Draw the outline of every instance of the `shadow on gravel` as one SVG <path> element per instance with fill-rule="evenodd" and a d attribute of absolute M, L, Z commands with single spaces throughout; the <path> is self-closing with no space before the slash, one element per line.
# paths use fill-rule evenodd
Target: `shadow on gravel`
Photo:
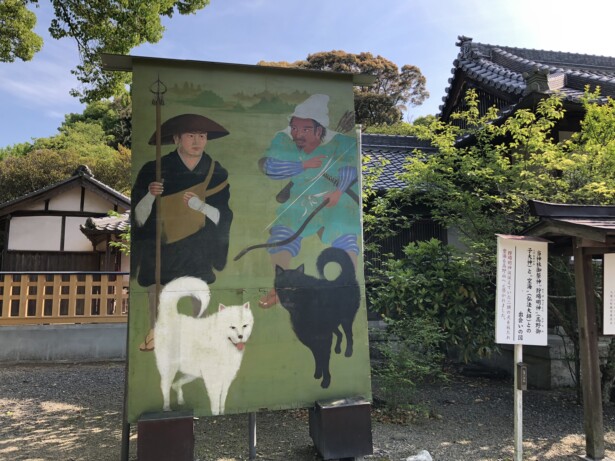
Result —
<path fill-rule="evenodd" d="M 67 365 L 57 366 L 9 366 L 0 368 L 0 460 L 63 460 L 67 461 L 86 460 L 116 460 L 120 457 L 119 442 L 121 438 L 121 419 L 124 366 L 119 364 Z"/>
<path fill-rule="evenodd" d="M 116 461 L 120 455 L 124 365 L 119 363 L 103 364 L 23 365 L 0 366 L 0 461 Z M 365 458 L 370 461 L 396 461 L 404 459 L 424 449 L 429 451 L 435 461 L 511 461 L 513 454 L 513 398 L 512 383 L 506 380 L 491 380 L 479 377 L 454 376 L 449 384 L 438 386 L 427 386 L 418 390 L 416 400 L 431 409 L 431 417 L 404 425 L 391 423 L 374 412 L 373 425 L 374 455 Z M 545 391 L 529 390 L 524 395 L 524 422 L 523 433 L 525 461 L 577 461 L 585 452 L 582 409 L 576 402 L 572 390 Z M 319 459 L 309 436 L 307 410 L 261 412 L 257 416 L 257 461 L 314 461 Z M 200 418 L 195 425 L 195 461 L 236 461 L 248 459 L 248 415 L 225 416 Z M 605 405 L 604 416 L 606 456 L 615 458 L 615 406 Z M 130 445 L 131 461 L 136 460 L 136 434 L 133 426 Z"/>

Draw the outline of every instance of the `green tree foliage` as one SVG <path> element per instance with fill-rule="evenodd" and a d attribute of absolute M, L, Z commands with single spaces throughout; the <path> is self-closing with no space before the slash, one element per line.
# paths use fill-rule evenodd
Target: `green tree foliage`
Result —
<path fill-rule="evenodd" d="M 66 124 L 61 127 L 58 135 L 48 138 L 39 138 L 25 148 L 14 148 L 13 155 L 7 155 L 0 163 L 0 203 L 10 200 L 70 177 L 79 165 L 84 164 L 90 168 L 96 179 L 125 194 L 129 194 L 130 184 L 131 151 L 120 145 L 116 150 L 108 145 L 112 137 L 106 134 L 99 123 L 93 122 L 78 121 L 71 124 Z M 17 151 L 21 151 L 21 155 L 14 155 Z"/>
<path fill-rule="evenodd" d="M 584 105 L 587 113 L 582 123 L 582 131 L 574 135 L 565 147 L 570 156 L 569 161 L 564 162 L 562 166 L 562 172 L 570 185 L 568 190 L 574 202 L 592 204 L 615 204 L 615 100 L 609 98 L 605 104 L 598 104 L 591 102 L 597 100 L 599 93 L 599 89 L 586 95 Z"/>
<path fill-rule="evenodd" d="M 83 144 L 100 148 L 104 152 L 103 145 L 116 149 L 120 146 L 131 148 L 131 121 L 132 113 L 131 98 L 127 91 L 123 91 L 122 94 L 109 99 L 88 103 L 82 113 L 71 113 L 65 116 L 65 120 L 58 129 L 59 135 L 48 138 L 40 138 L 31 143 L 13 146 L 0 151 L 0 156 L 17 155 L 38 148 L 64 148 L 68 145 L 79 146 Z"/>
<path fill-rule="evenodd" d="M 416 133 L 414 126 L 417 125 L 424 125 L 428 126 L 436 120 L 435 115 L 419 116 L 411 123 L 401 121 L 391 124 L 382 124 L 369 126 L 362 130 L 366 133 L 392 135 L 411 136 Z"/>
<path fill-rule="evenodd" d="M 370 296 L 372 303 L 389 321 L 398 336 L 405 340 L 409 331 L 404 328 L 412 318 L 431 318 L 441 331 L 441 347 L 452 347 L 461 352 L 464 359 L 468 360 L 477 355 L 487 355 L 491 352 L 493 344 L 493 331 L 486 328 L 477 329 L 476 326 L 492 324 L 493 311 L 482 308 L 492 302 L 493 296 L 489 289 L 489 281 L 485 277 L 482 267 L 474 264 L 451 247 L 433 239 L 429 241 L 412 244 L 404 248 L 404 258 L 388 260 L 380 274 L 380 282 L 371 287 Z"/>
<path fill-rule="evenodd" d="M 389 415 L 405 423 L 409 416 L 418 413 L 425 414 L 426 410 L 421 404 L 417 404 L 414 400 L 417 385 L 424 383 L 436 381 L 446 381 L 447 377 L 442 368 L 445 358 L 441 347 L 445 339 L 445 335 L 437 321 L 431 316 L 407 316 L 402 319 L 390 323 L 389 328 L 383 342 L 378 344 L 377 350 L 380 357 L 373 371 L 374 379 L 374 392 L 386 403 L 386 410 Z"/>
<path fill-rule="evenodd" d="M 131 161 L 131 150 L 120 145 L 112 156 L 108 156 L 103 158 L 91 159 L 91 168 L 95 178 L 125 195 L 130 196 L 131 186 L 131 179 L 130 175 L 132 162 Z"/>
<path fill-rule="evenodd" d="M 129 194 L 130 188 L 130 173 L 131 155 L 128 149 L 122 148 L 118 151 L 111 150 L 110 155 L 89 157 L 81 155 L 74 149 L 54 150 L 42 148 L 34 150 L 23 156 L 7 158 L 0 162 L 0 182 L 2 186 L 0 190 L 0 203 L 11 200 L 69 178 L 75 171 L 79 165 L 86 164 L 91 170 L 95 178 L 122 193 Z"/>
<path fill-rule="evenodd" d="M 615 186 L 615 163 L 612 156 L 615 139 L 615 132 L 609 132 L 614 107 L 612 101 L 602 107 L 592 104 L 588 95 L 585 105 L 587 112 L 581 131 L 570 140 L 558 143 L 553 140 L 552 131 L 557 121 L 565 117 L 561 101 L 556 96 L 541 101 L 534 112 L 528 109 L 520 110 L 500 124 L 492 123 L 497 114 L 494 109 L 483 117 L 478 117 L 478 102 L 475 93 L 469 93 L 467 111 L 457 115 L 467 122 L 468 132 L 462 133 L 460 129 L 437 120 L 428 125 L 415 125 L 415 134 L 431 141 L 440 150 L 438 155 L 417 156 L 409 160 L 406 170 L 400 177 L 407 185 L 401 193 L 408 198 L 419 199 L 430 207 L 436 219 L 447 227 L 459 229 L 466 244 L 492 249 L 495 243 L 493 233 L 517 233 L 535 220 L 529 215 L 528 200 L 533 199 L 562 203 L 605 204 L 612 203 Z M 458 144 L 455 140 L 462 134 L 468 137 L 469 142 Z"/>
<path fill-rule="evenodd" d="M 392 124 L 382 124 L 370 126 L 366 127 L 363 131 L 367 133 L 390 135 L 411 136 L 414 132 L 413 125 L 407 122 L 400 121 Z"/>
<path fill-rule="evenodd" d="M 0 3 L 0 61 L 5 62 L 13 62 L 17 59 L 26 60 L 30 60 L 42 47 L 43 42 L 42 38 L 32 31 L 37 23 L 36 14 L 27 8 L 28 0 L 3 0 Z"/>
<path fill-rule="evenodd" d="M 91 122 L 99 124 L 107 137 L 106 143 L 113 148 L 117 149 L 119 145 L 130 148 L 131 146 L 131 121 L 132 113 L 131 98 L 126 90 L 120 95 L 113 98 L 89 103 L 82 114 L 72 113 L 65 116 L 65 120 L 60 131 L 79 122 Z"/>
<path fill-rule="evenodd" d="M 32 150 L 32 144 L 27 142 L 23 142 L 25 143 L 20 143 L 10 146 L 0 148 L 0 161 L 6 158 L 13 157 L 18 157 L 26 154 Z"/>
<path fill-rule="evenodd" d="M 10 200 L 70 177 L 79 165 L 87 165 L 98 180 L 124 194 L 130 194 L 131 152 L 129 148 L 131 107 L 129 95 L 124 91 L 121 95 L 112 99 L 89 103 L 81 114 L 68 114 L 55 136 L 35 139 L 32 143 L 22 143 L 0 149 L 0 203 Z"/>
<path fill-rule="evenodd" d="M 109 241 L 109 246 L 117 249 L 122 253 L 129 256 L 131 253 L 131 229 L 129 225 L 125 231 L 119 234 L 119 240 L 115 240 Z M 112 216 L 118 217 L 121 215 L 114 211 L 109 211 L 107 215 Z"/>
<path fill-rule="evenodd" d="M 83 91 L 72 89 L 72 94 L 79 97 L 82 102 L 99 100 L 120 93 L 128 82 L 129 74 L 115 72 L 104 72 L 101 68 L 101 53 L 128 54 L 132 48 L 147 42 L 156 43 L 162 38 L 164 27 L 161 22 L 162 17 L 172 17 L 176 12 L 183 15 L 194 13 L 208 5 L 209 0 L 150 0 L 118 1 L 96 0 L 50 0 L 53 7 L 55 16 L 50 25 L 49 32 L 54 39 L 71 38 L 75 40 L 81 57 L 81 63 L 72 72 L 83 85 Z M 36 22 L 35 13 L 27 9 L 28 5 L 37 6 L 38 0 L 3 0 L 0 4 L 0 61 L 11 62 L 16 58 L 28 60 L 41 48 L 42 39 L 32 31 Z"/>
<path fill-rule="evenodd" d="M 3 186 L 0 190 L 0 203 L 10 200 L 68 178 L 79 163 L 76 153 L 61 153 L 50 150 L 42 149 L 20 157 L 10 157 L 0 163 L 0 182 Z"/>
<path fill-rule="evenodd" d="M 371 53 L 365 52 L 357 54 L 349 53 L 339 50 L 320 52 L 308 55 L 307 59 L 293 63 L 283 62 L 270 62 L 260 61 L 258 65 L 271 65 L 275 66 L 349 73 L 363 73 L 375 76 L 376 80 L 373 85 L 367 86 L 355 87 L 355 114 L 356 122 L 365 126 L 384 124 L 392 124 L 400 121 L 402 117 L 402 112 L 408 104 L 415 106 L 422 104 L 429 96 L 426 87 L 426 80 L 418 67 L 411 65 L 404 65 L 400 70 L 396 64 L 379 55 L 374 57 Z"/>
<path fill-rule="evenodd" d="M 111 136 L 106 134 L 99 123 L 93 122 L 78 121 L 71 124 L 64 124 L 59 129 L 59 134 L 53 137 L 36 139 L 33 144 L 33 149 L 48 149 L 62 152 L 73 151 L 84 158 L 109 156 L 113 154 L 114 149 L 108 145 L 111 141 Z"/>
<path fill-rule="evenodd" d="M 467 98 L 467 110 L 454 116 L 464 122 L 465 130 L 433 118 L 428 124 L 413 124 L 413 133 L 438 148 L 438 153 L 426 155 L 417 152 L 407 163 L 404 172 L 399 175 L 405 186 L 382 199 L 381 209 L 389 209 L 387 203 L 421 205 L 431 210 L 432 217 L 444 226 L 457 232 L 465 249 L 462 259 L 477 272 L 489 289 L 491 296 L 476 296 L 476 311 L 490 314 L 477 317 L 467 326 L 472 333 L 474 353 L 489 349 L 488 342 L 481 343 L 493 334 L 493 293 L 495 289 L 496 263 L 496 234 L 516 234 L 537 220 L 529 213 L 528 200 L 533 199 L 559 203 L 612 204 L 615 193 L 615 105 L 611 99 L 604 105 L 596 105 L 597 93 L 588 93 L 585 99 L 586 114 L 580 132 L 567 141 L 556 142 L 552 135 L 555 125 L 565 114 L 561 101 L 556 97 L 542 100 L 534 111 L 527 109 L 519 110 L 505 120 L 499 119 L 495 109 L 480 117 L 476 93 L 470 92 Z M 400 280 L 396 295 L 401 305 L 420 311 L 433 308 L 433 298 L 420 297 L 422 304 L 417 307 L 416 294 L 415 283 L 405 274 L 407 261 L 389 263 L 390 280 Z M 449 325 L 465 327 L 460 312 L 444 310 Z M 461 265 L 446 276 L 457 281 L 454 272 L 468 269 Z M 435 264 L 426 262 L 422 274 L 432 270 Z M 391 309 L 388 302 L 377 305 L 379 309 Z M 416 258 L 417 254 L 407 253 L 406 258 Z M 378 221 L 366 219 L 366 224 Z M 550 303 L 551 309 L 558 308 Z M 447 291 L 440 287 L 440 293 Z"/>

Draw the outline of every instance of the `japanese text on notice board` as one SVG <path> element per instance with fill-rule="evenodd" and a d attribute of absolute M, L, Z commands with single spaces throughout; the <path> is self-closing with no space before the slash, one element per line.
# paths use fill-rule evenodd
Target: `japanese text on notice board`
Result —
<path fill-rule="evenodd" d="M 604 321 L 603 334 L 608 335 L 615 335 L 615 253 L 604 254 L 604 304 L 603 309 Z"/>
<path fill-rule="evenodd" d="M 547 267 L 548 243 L 539 239 L 529 237 L 507 236 L 498 236 L 496 319 L 496 343 L 508 344 L 547 345 Z"/>

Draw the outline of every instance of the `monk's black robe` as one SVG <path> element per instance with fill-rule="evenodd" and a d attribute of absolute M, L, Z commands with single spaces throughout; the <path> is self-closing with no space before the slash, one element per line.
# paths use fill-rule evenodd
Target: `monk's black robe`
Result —
<path fill-rule="evenodd" d="M 226 266 L 229 244 L 229 233 L 233 215 L 232 211 L 229 207 L 230 187 L 228 183 L 228 172 L 219 164 L 204 152 L 200 161 L 193 170 L 187 169 L 176 150 L 162 157 L 161 162 L 161 176 L 163 180 L 164 190 L 161 200 L 162 204 L 161 284 L 165 284 L 178 277 L 185 276 L 197 277 L 211 284 L 217 279 L 214 270 L 221 271 Z M 141 227 L 137 225 L 134 210 L 132 214 L 132 233 L 131 252 L 132 270 L 141 286 L 155 285 L 155 260 L 156 208 L 153 204 L 151 213 Z M 148 185 L 155 180 L 155 160 L 145 164 L 140 171 L 133 187 L 131 200 L 135 207 L 148 192 Z M 187 189 L 193 191 L 206 203 L 219 210 L 220 217 L 217 225 L 199 211 L 188 208 L 183 202 L 182 196 Z"/>

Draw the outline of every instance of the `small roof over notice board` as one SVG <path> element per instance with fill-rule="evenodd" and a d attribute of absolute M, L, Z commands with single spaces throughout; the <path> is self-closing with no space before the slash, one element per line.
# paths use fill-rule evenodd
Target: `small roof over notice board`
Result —
<path fill-rule="evenodd" d="M 583 392 L 584 424 L 588 459 L 604 459 L 605 452 L 600 361 L 598 346 L 598 333 L 594 289 L 592 260 L 599 258 L 608 253 L 615 253 L 615 206 L 606 206 L 557 204 L 537 201 L 529 201 L 532 214 L 539 217 L 539 221 L 522 232 L 525 235 L 548 238 L 556 251 L 574 256 L 575 284 L 579 338 L 581 369 Z M 604 281 L 603 291 L 608 282 Z"/>
<path fill-rule="evenodd" d="M 562 248 L 571 247 L 573 239 L 581 239 L 582 246 L 594 248 L 600 253 L 605 252 L 609 247 L 611 252 L 615 251 L 615 206 L 582 205 L 572 204 L 559 204 L 530 200 L 529 202 L 531 213 L 541 219 L 536 223 L 521 232 L 525 235 L 547 238 L 553 242 L 556 247 Z"/>

